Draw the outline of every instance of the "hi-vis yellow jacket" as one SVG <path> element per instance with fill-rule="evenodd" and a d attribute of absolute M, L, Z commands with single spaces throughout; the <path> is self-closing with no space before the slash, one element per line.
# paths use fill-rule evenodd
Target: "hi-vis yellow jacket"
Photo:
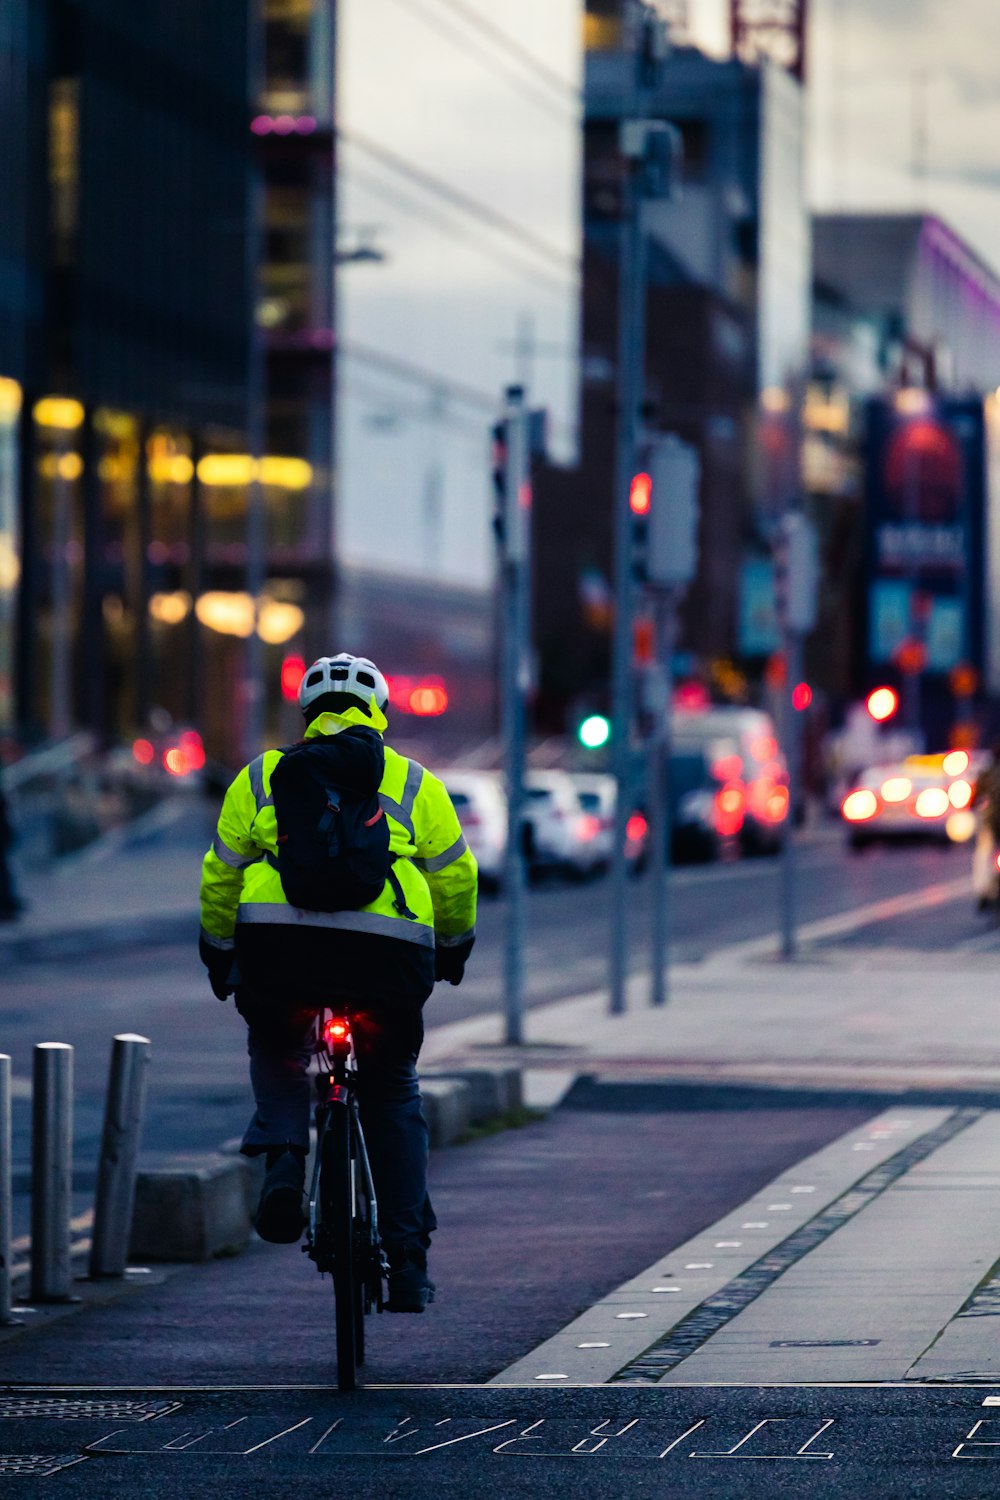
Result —
<path fill-rule="evenodd" d="M 329 913 L 307 911 L 287 903 L 277 870 L 264 856 L 277 854 L 277 824 L 269 780 L 283 752 L 269 749 L 240 771 L 226 793 L 213 845 L 203 859 L 201 886 L 202 937 L 212 948 L 232 949 L 236 922 L 329 928 L 388 937 L 429 947 L 470 945 L 475 933 L 477 867 L 444 784 L 430 772 L 386 746 L 384 772 L 378 796 L 390 829 L 390 851 L 397 856 L 392 871 L 402 889 L 408 914 L 397 911 L 397 896 L 388 880 L 377 900 L 360 910 Z M 371 723 L 351 710 L 346 714 L 323 713 L 305 729 L 305 739 L 335 734 L 353 722 Z"/>

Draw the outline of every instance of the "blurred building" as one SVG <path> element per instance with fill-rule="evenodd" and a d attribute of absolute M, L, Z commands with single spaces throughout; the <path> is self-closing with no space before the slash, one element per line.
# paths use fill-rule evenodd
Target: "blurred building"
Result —
<path fill-rule="evenodd" d="M 728 672 L 734 660 L 758 669 L 770 648 L 754 636 L 753 590 L 764 588 L 773 613 L 773 589 L 768 560 L 773 522 L 798 489 L 796 411 L 808 354 L 810 239 L 804 192 L 802 86 L 773 62 L 715 61 L 688 47 L 669 52 L 643 102 L 646 115 L 674 123 L 683 138 L 682 182 L 676 199 L 647 205 L 648 261 L 644 419 L 648 429 L 675 433 L 697 449 L 701 463 L 700 566 L 682 610 L 680 650 L 694 670 Z M 537 628 L 542 655 L 543 712 L 554 729 L 566 727 L 566 717 L 601 702 L 608 678 L 615 416 L 620 163 L 617 129 L 626 109 L 629 62 L 622 46 L 622 0 L 591 0 L 587 13 L 584 233 L 582 448 L 579 469 L 544 477 L 537 508 L 538 548 Z"/>
<path fill-rule="evenodd" d="M 1000 491 L 995 462 L 996 397 L 1000 373 L 1000 277 L 942 220 L 927 214 L 819 215 L 814 224 L 815 270 L 812 372 L 804 412 L 804 475 L 811 508 L 820 526 L 826 567 L 820 626 L 810 646 L 814 676 L 841 700 L 857 697 L 884 678 L 904 690 L 904 710 L 936 742 L 983 711 L 983 698 L 1000 696 Z"/>
<path fill-rule="evenodd" d="M 554 452 L 574 452 L 578 342 L 580 46 L 576 0 L 511 3 L 497 23 L 465 6 L 445 14 L 393 0 L 223 0 L 207 6 L 101 0 L 13 0 L 0 39 L 5 210 L 0 250 L 0 722 L 39 736 L 86 725 L 110 741 L 167 718 L 197 725 L 212 756 L 230 762 L 283 727 L 297 662 L 325 649 L 378 649 L 389 677 L 419 684 L 426 654 L 450 685 L 449 723 L 481 737 L 493 728 L 491 619 L 492 555 L 489 431 L 506 385 L 519 378 L 550 411 Z M 387 631 L 387 576 L 418 613 Z M 346 569 L 339 598 L 335 557 Z"/>
<path fill-rule="evenodd" d="M 199 682 L 211 669 L 208 644 L 193 605 L 213 584 L 207 546 L 219 519 L 197 472 L 206 453 L 237 449 L 244 426 L 249 337 L 246 231 L 249 188 L 246 149 L 247 10 L 235 0 L 198 8 L 148 0 L 122 7 L 105 0 L 9 0 L 0 32 L 0 105 L 2 213 L 0 268 L 0 723 L 36 734 L 65 732 L 76 723 L 112 736 L 142 721 L 155 703 L 179 718 L 196 716 Z"/>

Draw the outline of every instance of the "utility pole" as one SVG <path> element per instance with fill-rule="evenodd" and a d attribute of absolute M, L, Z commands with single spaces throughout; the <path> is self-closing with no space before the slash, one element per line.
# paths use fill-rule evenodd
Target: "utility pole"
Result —
<path fill-rule="evenodd" d="M 679 600 L 697 572 L 700 464 L 697 451 L 668 433 L 648 436 L 641 453 L 648 482 L 645 516 L 636 513 L 636 559 L 640 577 L 652 597 L 654 613 L 654 663 L 647 678 L 652 729 L 649 737 L 648 754 L 651 932 L 651 1004 L 661 1006 L 667 1002 L 670 934 L 670 886 L 669 875 L 671 840 L 670 771 L 674 655 Z"/>
<path fill-rule="evenodd" d="M 786 667 L 780 729 L 788 766 L 788 805 L 783 834 L 781 860 L 781 957 L 787 960 L 794 957 L 796 950 L 796 855 L 794 831 L 801 790 L 801 737 L 799 731 L 799 714 L 793 703 L 793 693 L 803 674 L 804 638 L 815 625 L 818 583 L 817 539 L 814 526 L 801 511 L 789 511 L 782 517 L 778 530 L 775 561 L 776 597 Z"/>
<path fill-rule="evenodd" d="M 504 952 L 505 1040 L 510 1047 L 523 1044 L 523 960 L 525 913 L 524 822 L 525 706 L 530 680 L 528 613 L 530 558 L 531 486 L 530 480 L 531 416 L 525 406 L 522 386 L 507 388 L 503 420 L 494 428 L 494 480 L 497 502 L 496 526 L 501 606 L 501 716 L 508 824 L 503 871 L 503 886 L 506 915 Z"/>
<path fill-rule="evenodd" d="M 645 239 L 641 210 L 645 199 L 670 196 L 678 134 L 664 122 L 643 119 L 644 92 L 654 80 L 665 48 L 665 29 L 652 12 L 635 6 L 626 14 L 627 60 L 631 70 L 627 106 L 620 125 L 621 185 L 621 222 L 618 277 L 617 421 L 613 501 L 613 527 L 615 612 L 612 648 L 612 766 L 617 786 L 611 873 L 610 1014 L 625 1012 L 628 962 L 626 837 L 632 791 L 633 641 L 634 596 L 630 499 L 644 382 L 645 332 Z"/>

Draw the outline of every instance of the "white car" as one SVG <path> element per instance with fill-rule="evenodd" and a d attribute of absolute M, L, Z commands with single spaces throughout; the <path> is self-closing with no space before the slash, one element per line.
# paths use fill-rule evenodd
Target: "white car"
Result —
<path fill-rule="evenodd" d="M 558 872 L 582 877 L 595 872 L 601 864 L 600 849 L 593 846 L 593 824 L 584 813 L 573 780 L 567 772 L 556 770 L 531 770 L 526 773 L 524 811 L 528 864 L 533 873 Z"/>
<path fill-rule="evenodd" d="M 451 798 L 467 841 L 478 863 L 480 884 L 485 890 L 497 890 L 501 884 L 508 823 L 507 805 L 502 776 L 497 772 L 455 769 L 438 772 Z"/>
<path fill-rule="evenodd" d="M 571 771 L 570 775 L 576 789 L 583 813 L 583 835 L 592 852 L 594 869 L 605 870 L 610 866 L 614 845 L 614 832 L 617 795 L 617 785 L 614 777 L 605 773 Z M 633 873 L 638 873 L 647 859 L 648 823 L 644 814 L 634 807 L 626 823 L 626 859 Z"/>

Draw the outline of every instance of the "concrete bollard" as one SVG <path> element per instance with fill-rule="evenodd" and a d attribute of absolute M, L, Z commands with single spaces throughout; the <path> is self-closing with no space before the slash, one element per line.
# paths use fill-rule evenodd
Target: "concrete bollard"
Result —
<path fill-rule="evenodd" d="M 12 1209 L 12 1154 L 11 1057 L 0 1053 L 0 1325 L 12 1323 L 11 1241 Z"/>
<path fill-rule="evenodd" d="M 134 1034 L 120 1034 L 114 1038 L 111 1058 L 96 1189 L 93 1233 L 89 1272 L 91 1279 L 119 1277 L 124 1275 L 127 1263 L 135 1191 L 136 1167 L 145 1103 L 146 1084 L 150 1059 L 150 1039 Z"/>
<path fill-rule="evenodd" d="M 70 1251 L 70 1222 L 72 1171 L 72 1100 L 73 1048 L 67 1044 L 50 1042 L 35 1045 L 33 1057 L 32 1139 L 31 1296 L 38 1302 L 70 1301 L 71 1274 Z"/>

